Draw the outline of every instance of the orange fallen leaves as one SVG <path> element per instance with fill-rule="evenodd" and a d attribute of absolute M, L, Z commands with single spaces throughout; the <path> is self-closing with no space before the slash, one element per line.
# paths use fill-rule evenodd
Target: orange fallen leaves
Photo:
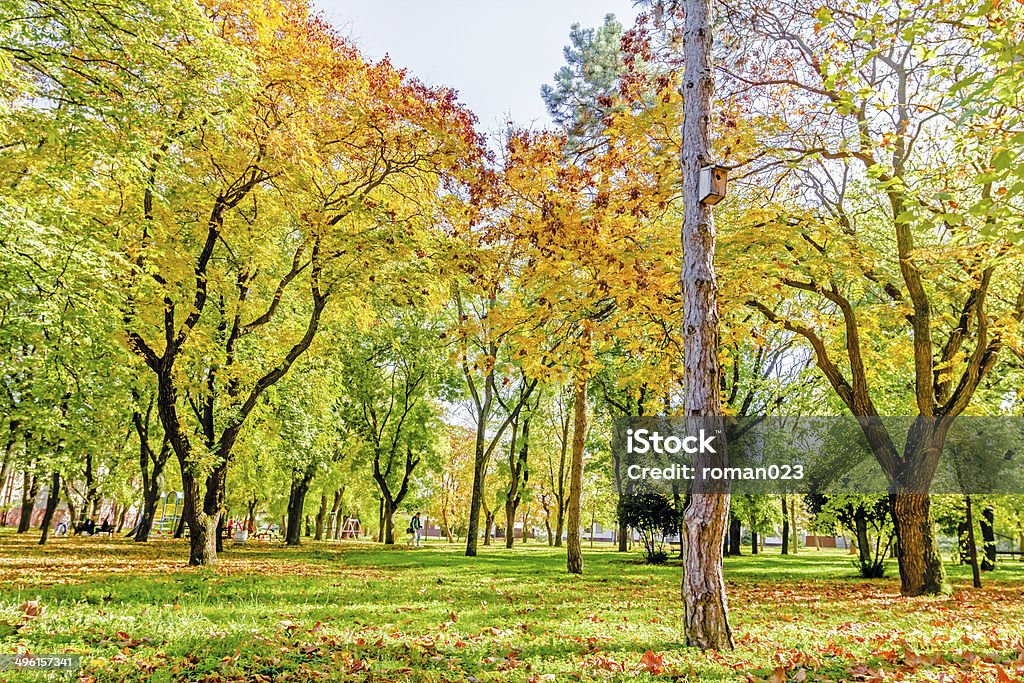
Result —
<path fill-rule="evenodd" d="M 641 668 L 646 671 L 655 675 L 659 675 L 665 671 L 664 659 L 663 655 L 657 655 L 648 649 L 641 658 L 640 663 Z"/>

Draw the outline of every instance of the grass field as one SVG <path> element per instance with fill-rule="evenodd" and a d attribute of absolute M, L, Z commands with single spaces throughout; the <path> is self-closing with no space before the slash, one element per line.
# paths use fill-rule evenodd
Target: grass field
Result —
<path fill-rule="evenodd" d="M 867 582 L 856 577 L 848 556 L 838 551 L 805 550 L 787 558 L 774 553 L 725 560 L 736 649 L 729 653 L 703 653 L 680 646 L 680 564 L 650 567 L 607 549 L 585 550 L 586 574 L 576 578 L 564 573 L 564 551 L 531 544 L 513 551 L 485 547 L 477 558 L 464 558 L 459 547 L 444 545 L 386 551 L 369 544 L 308 542 L 298 549 L 262 543 L 224 553 L 216 570 L 185 567 L 182 541 L 160 540 L 141 546 L 116 538 L 57 539 L 40 549 L 36 536 L 22 537 L 0 530 L 0 653 L 85 654 L 79 681 L 435 681 L 712 680 L 1009 681 L 1024 680 L 1024 563 L 1008 562 L 985 578 L 985 589 L 971 590 L 966 568 L 950 566 L 955 591 L 950 597 L 901 599 L 896 578 Z M 0 671 L 0 680 L 31 680 L 27 675 Z"/>

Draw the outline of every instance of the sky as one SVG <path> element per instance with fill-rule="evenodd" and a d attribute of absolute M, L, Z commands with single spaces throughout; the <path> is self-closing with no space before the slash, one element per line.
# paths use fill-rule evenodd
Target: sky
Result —
<path fill-rule="evenodd" d="M 613 13 L 625 27 L 631 26 L 638 11 L 631 0 L 313 0 L 314 4 L 340 33 L 352 39 L 369 58 L 379 59 L 388 53 L 394 65 L 407 68 L 411 73 L 431 86 L 445 85 L 458 91 L 460 100 L 479 117 L 481 132 L 499 132 L 509 120 L 523 127 L 541 128 L 551 123 L 539 93 L 542 84 L 552 82 L 554 73 L 564 64 L 563 49 L 574 21 L 585 27 L 598 27 L 607 13 Z"/>

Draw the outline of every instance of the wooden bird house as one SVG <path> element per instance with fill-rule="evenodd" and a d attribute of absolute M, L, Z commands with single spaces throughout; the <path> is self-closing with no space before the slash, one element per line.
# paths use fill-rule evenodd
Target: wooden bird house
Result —
<path fill-rule="evenodd" d="M 717 203 L 725 197 L 727 190 L 728 170 L 726 167 L 718 165 L 712 165 L 701 168 L 699 176 L 699 193 L 700 201 L 707 205 L 713 205 Z"/>

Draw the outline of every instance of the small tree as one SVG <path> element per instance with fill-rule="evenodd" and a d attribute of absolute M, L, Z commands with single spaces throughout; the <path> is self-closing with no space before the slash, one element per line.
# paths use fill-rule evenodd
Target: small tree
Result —
<path fill-rule="evenodd" d="M 650 565 L 664 562 L 668 556 L 664 549 L 665 538 L 678 531 L 680 520 L 679 512 L 673 505 L 671 499 L 664 495 L 656 493 L 625 494 L 619 498 L 618 517 L 629 527 L 639 532 L 644 546 L 645 559 Z"/>

